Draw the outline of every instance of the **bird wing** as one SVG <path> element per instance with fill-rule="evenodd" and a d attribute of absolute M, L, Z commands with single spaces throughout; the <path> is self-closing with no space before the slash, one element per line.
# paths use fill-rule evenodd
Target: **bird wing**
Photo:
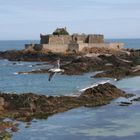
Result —
<path fill-rule="evenodd" d="M 52 77 L 56 74 L 53 72 L 51 72 L 49 76 L 48 81 L 51 81 Z"/>

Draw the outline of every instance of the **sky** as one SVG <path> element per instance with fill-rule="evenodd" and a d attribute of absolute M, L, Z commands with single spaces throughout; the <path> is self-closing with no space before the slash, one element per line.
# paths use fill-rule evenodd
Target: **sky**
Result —
<path fill-rule="evenodd" d="M 67 30 L 71 33 L 104 34 L 106 38 L 140 38 L 140 0 L 0 0 L 0 40 L 13 40 L 36 39 L 40 39 L 40 33 L 50 34 L 58 27 L 67 27 Z"/>

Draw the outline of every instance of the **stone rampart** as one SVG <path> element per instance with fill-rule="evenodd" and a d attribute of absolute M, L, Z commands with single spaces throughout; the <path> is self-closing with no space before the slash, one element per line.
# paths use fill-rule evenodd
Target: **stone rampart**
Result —
<path fill-rule="evenodd" d="M 84 43 L 104 43 L 104 36 L 99 34 L 87 35 L 83 34 L 79 35 L 81 34 L 66 35 L 42 35 L 41 33 L 40 37 L 41 39 L 40 44 L 45 44 L 56 45 L 60 45 L 67 44 L 71 41 L 78 41 L 76 42 L 80 41 Z"/>
<path fill-rule="evenodd" d="M 40 34 L 40 44 L 25 44 L 25 48 L 28 49 L 37 51 L 41 51 L 46 50 L 54 52 L 59 52 L 63 53 L 69 51 L 67 50 L 74 52 L 81 51 L 85 48 L 91 48 L 98 47 L 102 48 L 117 49 L 121 49 L 123 47 L 123 43 L 105 43 L 104 40 L 104 35 L 100 34 L 88 34 L 90 35 L 82 34 L 64 35 L 55 35 L 51 34 L 51 35 Z M 57 33 L 60 30 L 61 32 L 60 28 L 59 30 L 57 28 Z"/>
<path fill-rule="evenodd" d="M 50 35 L 49 38 L 49 43 L 47 44 L 54 45 L 61 45 L 68 44 L 72 39 L 72 37 L 68 35 L 58 35 L 60 36 L 56 35 Z"/>
<path fill-rule="evenodd" d="M 42 52 L 44 50 L 45 51 L 46 50 L 57 53 L 63 53 L 67 52 L 68 48 L 68 45 L 64 44 L 65 45 L 55 45 L 45 44 L 40 45 L 42 46 Z"/>
<path fill-rule="evenodd" d="M 93 47 L 101 48 L 105 48 L 119 50 L 117 49 L 122 49 L 124 45 L 123 43 L 80 43 L 79 46 L 79 51 L 81 51 L 85 48 L 95 48 Z"/>
<path fill-rule="evenodd" d="M 68 50 L 74 52 L 74 51 L 76 52 L 81 51 L 85 48 L 104 48 L 113 49 L 115 50 L 122 49 L 124 44 L 122 43 L 84 43 L 79 41 L 77 42 L 72 41 L 68 44 L 62 44 L 64 45 L 58 44 L 26 44 L 25 49 L 29 49 L 27 50 L 31 49 L 29 50 L 34 49 L 36 51 L 43 51 L 45 52 L 46 50 L 57 53 L 64 53 L 68 51 Z"/>

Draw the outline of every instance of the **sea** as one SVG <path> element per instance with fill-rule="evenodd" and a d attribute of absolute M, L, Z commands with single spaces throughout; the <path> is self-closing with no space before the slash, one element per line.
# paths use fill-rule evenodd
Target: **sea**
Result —
<path fill-rule="evenodd" d="M 140 102 L 135 102 L 129 106 L 119 106 L 119 101 L 128 101 L 131 99 L 120 98 L 113 101 L 109 104 L 104 106 L 91 108 L 82 107 L 70 110 L 63 113 L 59 113 L 49 117 L 46 119 L 38 120 L 34 119 L 28 127 L 26 123 L 19 123 L 19 131 L 14 133 L 13 132 L 12 140 L 76 140 L 140 140 Z M 91 78 L 91 76 L 95 75 L 97 72 L 86 73 L 82 75 L 75 76 L 61 75 L 58 74 L 53 77 L 52 81 L 48 82 L 48 74 L 36 74 L 26 75 L 28 74 L 19 75 L 16 73 L 20 72 L 24 72 L 38 69 L 52 67 L 43 62 L 15 62 L 2 59 L 0 61 L 0 91 L 8 93 L 15 93 L 19 94 L 32 92 L 38 94 L 58 96 L 63 95 L 79 95 L 85 88 L 92 87 L 101 83 L 109 82 L 113 84 L 119 88 L 129 93 L 134 93 L 138 98 L 140 95 L 140 76 L 133 77 L 129 77 L 116 81 L 110 78 Z M 20 49 L 24 49 L 24 44 L 33 43 L 39 43 L 39 40 L 17 40 L 7 41 L 0 41 L 0 51 Z M 131 48 L 140 49 L 140 39 L 107 39 L 106 42 L 122 42 L 125 44 L 125 48 Z"/>

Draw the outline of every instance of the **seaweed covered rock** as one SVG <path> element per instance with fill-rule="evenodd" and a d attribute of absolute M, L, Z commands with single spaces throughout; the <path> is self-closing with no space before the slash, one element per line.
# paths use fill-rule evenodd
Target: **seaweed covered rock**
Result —
<path fill-rule="evenodd" d="M 24 94 L 18 95 L 20 94 L 9 94 L 1 93 L 0 95 L 1 99 L 4 99 L 5 104 L 4 113 L 1 112 L 0 118 L 1 116 L 10 117 L 26 121 L 28 121 L 34 118 L 46 118 L 50 115 L 60 112 L 63 112 L 73 108 L 84 106 L 92 107 L 97 106 L 99 106 L 107 104 L 112 100 L 121 96 L 125 96 L 125 92 L 112 85 L 109 83 L 104 83 L 106 84 L 101 84 L 95 87 L 91 88 L 88 89 L 83 92 L 82 92 L 80 96 L 51 96 L 39 95 L 31 93 Z M 2 106 L 3 105 L 3 101 L 1 101 Z"/>
<path fill-rule="evenodd" d="M 85 104 L 91 105 L 89 106 L 93 106 L 107 104 L 112 100 L 122 96 L 125 96 L 125 92 L 119 89 L 115 86 L 110 84 L 111 83 L 104 83 L 106 84 L 101 84 L 92 88 L 90 88 L 83 92 L 80 96 L 81 99 L 82 97 L 82 99 L 87 101 L 87 100 L 89 101 Z"/>

